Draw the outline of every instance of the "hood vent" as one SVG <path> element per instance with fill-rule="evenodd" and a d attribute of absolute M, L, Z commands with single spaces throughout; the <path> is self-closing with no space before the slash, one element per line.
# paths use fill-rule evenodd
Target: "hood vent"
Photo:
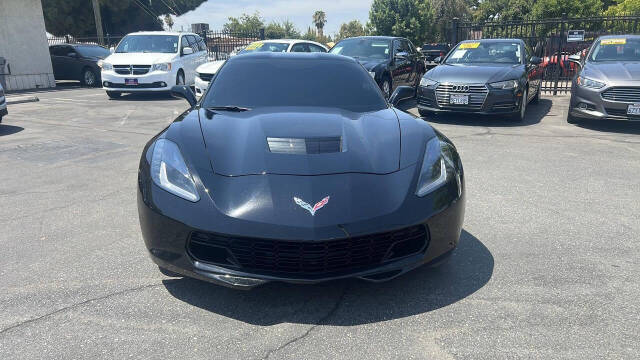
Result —
<path fill-rule="evenodd" d="M 337 153 L 343 151 L 342 137 L 324 137 L 302 138 L 285 138 L 267 137 L 270 152 L 274 153 L 293 154 L 314 154 Z"/>

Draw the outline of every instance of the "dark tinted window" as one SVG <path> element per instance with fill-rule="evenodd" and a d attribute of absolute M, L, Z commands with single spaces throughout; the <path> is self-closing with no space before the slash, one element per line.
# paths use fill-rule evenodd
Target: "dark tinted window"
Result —
<path fill-rule="evenodd" d="M 108 49 L 98 46 L 77 46 L 76 48 L 77 52 L 81 55 L 85 57 L 96 57 L 103 58 L 109 55 L 110 55 L 110 51 Z"/>
<path fill-rule="evenodd" d="M 204 107 L 217 106 L 228 106 L 232 105 L 251 108 L 282 106 L 324 107 L 338 108 L 356 112 L 365 112 L 381 110 L 387 106 L 377 85 L 361 65 L 354 62 L 329 59 L 315 59 L 308 55 L 300 55 L 297 59 L 276 57 L 260 58 L 239 56 L 223 66 L 211 86 L 204 103 Z"/>
<path fill-rule="evenodd" d="M 293 52 L 309 52 L 307 45 L 308 44 L 302 43 L 297 43 L 292 46 L 290 51 Z"/>
<path fill-rule="evenodd" d="M 197 52 L 199 51 L 199 47 L 195 38 L 196 37 L 192 35 L 188 35 L 185 37 L 187 37 L 189 44 L 190 47 L 192 48 L 193 52 Z"/>
<path fill-rule="evenodd" d="M 207 51 L 207 48 L 205 43 L 203 39 L 199 37 L 197 38 L 198 42 L 200 49 L 200 50 L 205 51 Z"/>
<path fill-rule="evenodd" d="M 325 52 L 327 51 L 323 48 L 314 44 L 308 44 L 310 52 Z"/>

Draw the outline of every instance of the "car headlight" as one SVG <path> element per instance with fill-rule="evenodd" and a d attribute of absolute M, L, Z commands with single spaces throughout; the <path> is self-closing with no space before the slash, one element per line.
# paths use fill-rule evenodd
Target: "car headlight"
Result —
<path fill-rule="evenodd" d="M 375 79 L 375 72 L 373 71 L 369 71 L 370 76 Z"/>
<path fill-rule="evenodd" d="M 99 60 L 97 64 L 101 69 L 106 71 L 110 70 L 114 69 L 113 68 L 112 64 L 102 61 L 104 60 Z"/>
<path fill-rule="evenodd" d="M 458 186 L 458 194 L 460 197 L 462 191 L 461 186 L 460 174 L 456 170 L 453 154 L 454 150 L 450 144 L 441 140 L 436 136 L 427 143 L 416 192 L 417 196 L 422 197 L 426 195 L 442 185 L 446 182 L 448 171 L 455 174 Z"/>
<path fill-rule="evenodd" d="M 170 71 L 171 69 L 171 63 L 156 63 L 158 64 L 153 64 L 152 71 Z"/>
<path fill-rule="evenodd" d="M 584 87 L 596 89 L 599 89 L 607 85 L 603 82 L 598 81 L 588 78 L 582 76 L 578 76 L 577 79 L 577 84 Z"/>
<path fill-rule="evenodd" d="M 196 189 L 195 182 L 189 171 L 182 155 L 177 145 L 172 141 L 165 139 L 158 139 L 154 145 L 151 163 L 151 176 L 154 183 L 165 190 L 173 194 L 189 201 L 196 202 L 200 199 Z"/>
<path fill-rule="evenodd" d="M 492 88 L 499 89 L 509 90 L 510 89 L 514 89 L 518 87 L 518 80 L 506 80 L 508 81 L 503 81 L 491 83 L 489 84 Z"/>
<path fill-rule="evenodd" d="M 420 86 L 424 87 L 428 87 L 433 86 L 437 84 L 437 81 L 432 80 L 425 77 L 422 77 L 420 81 Z"/>

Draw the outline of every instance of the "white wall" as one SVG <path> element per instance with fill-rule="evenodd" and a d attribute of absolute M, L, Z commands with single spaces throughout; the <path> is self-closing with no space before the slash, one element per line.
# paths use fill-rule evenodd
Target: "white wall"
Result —
<path fill-rule="evenodd" d="M 12 75 L 4 75 L 8 90 L 13 90 L 55 87 L 55 84 L 45 31 L 44 19 L 41 0 L 0 0 L 0 57 L 6 58 Z M 5 67 L 4 72 L 8 72 L 9 68 Z"/>

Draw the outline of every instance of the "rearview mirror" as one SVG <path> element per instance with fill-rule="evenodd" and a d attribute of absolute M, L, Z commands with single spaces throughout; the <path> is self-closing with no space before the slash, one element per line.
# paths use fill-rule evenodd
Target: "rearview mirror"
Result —
<path fill-rule="evenodd" d="M 189 86 L 183 85 L 177 85 L 172 87 L 170 92 L 173 97 L 186 99 L 189 103 L 192 108 L 197 102 L 195 95 Z"/>
<path fill-rule="evenodd" d="M 188 55 L 193 54 L 193 49 L 190 47 L 184 47 L 182 51 L 183 55 Z"/>
<path fill-rule="evenodd" d="M 406 86 L 398 86 L 392 94 L 389 99 L 389 104 L 390 102 L 392 106 L 395 106 L 399 104 L 402 100 L 405 100 L 414 97 L 416 89 L 414 87 Z"/>
<path fill-rule="evenodd" d="M 542 63 L 542 59 L 540 57 L 532 56 L 530 59 L 530 63 L 536 65 L 538 65 Z"/>

